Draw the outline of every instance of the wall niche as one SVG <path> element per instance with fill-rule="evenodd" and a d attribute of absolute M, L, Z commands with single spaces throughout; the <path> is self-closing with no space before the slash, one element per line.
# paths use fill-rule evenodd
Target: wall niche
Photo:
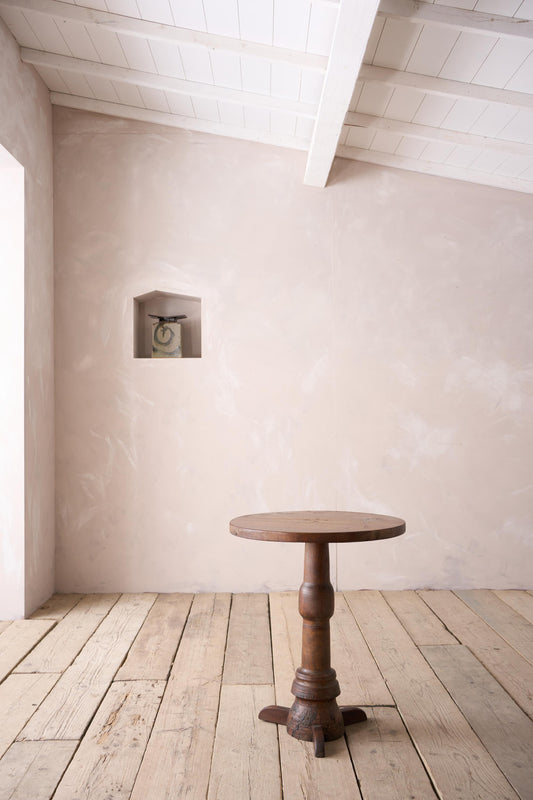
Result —
<path fill-rule="evenodd" d="M 152 325 L 155 320 L 149 314 L 168 316 L 185 314 L 187 318 L 180 321 L 181 329 L 182 358 L 201 358 L 201 298 L 163 291 L 154 290 L 134 298 L 134 326 L 133 337 L 135 358 L 152 358 Z M 160 360 L 176 360 L 174 359 L 156 359 Z"/>

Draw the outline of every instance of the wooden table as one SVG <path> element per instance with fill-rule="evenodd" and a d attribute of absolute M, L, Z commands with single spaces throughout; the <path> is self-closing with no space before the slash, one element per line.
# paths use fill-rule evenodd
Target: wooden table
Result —
<path fill-rule="evenodd" d="M 286 725 L 288 733 L 296 738 L 314 742 L 315 757 L 324 757 L 324 742 L 340 738 L 344 733 L 345 725 L 366 720 L 365 711 L 353 706 L 338 706 L 335 698 L 340 694 L 340 687 L 330 660 L 330 630 L 329 621 L 334 612 L 334 591 L 330 582 L 329 565 L 329 543 L 359 542 L 397 537 L 405 532 L 405 521 L 394 517 L 351 512 L 304 511 L 255 514 L 235 518 L 230 523 L 230 532 L 237 536 L 252 539 L 283 542 L 305 542 L 304 579 L 299 592 L 299 611 L 303 619 L 302 650 L 302 662 L 296 673 L 291 690 L 296 699 L 291 708 L 270 705 L 260 712 L 259 719 Z"/>

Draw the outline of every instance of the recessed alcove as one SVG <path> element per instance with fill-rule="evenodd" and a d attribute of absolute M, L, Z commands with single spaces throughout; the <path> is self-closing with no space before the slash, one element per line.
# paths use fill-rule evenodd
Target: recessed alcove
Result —
<path fill-rule="evenodd" d="M 135 358 L 152 358 L 152 327 L 153 319 L 150 314 L 169 316 L 185 314 L 187 318 L 180 321 L 182 341 L 182 358 L 201 358 L 201 298 L 163 291 L 155 290 L 134 298 L 134 324 L 133 337 Z"/>

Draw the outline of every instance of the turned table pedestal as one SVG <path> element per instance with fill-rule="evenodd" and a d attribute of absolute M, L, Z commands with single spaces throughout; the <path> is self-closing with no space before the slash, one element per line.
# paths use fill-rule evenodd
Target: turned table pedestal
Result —
<path fill-rule="evenodd" d="M 394 517 L 350 512 L 303 511 L 267 513 L 239 517 L 230 521 L 230 532 L 237 536 L 252 539 L 285 542 L 305 542 L 304 579 L 299 592 L 299 611 L 303 619 L 302 648 L 302 662 L 296 673 L 291 690 L 295 697 L 292 707 L 269 706 L 260 711 L 259 718 L 265 721 L 286 725 L 288 733 L 296 738 L 314 742 L 315 757 L 324 757 L 324 741 L 339 739 L 344 733 L 345 725 L 366 720 L 364 711 L 354 706 L 337 706 L 336 698 L 340 693 L 340 687 L 330 661 L 330 620 L 334 612 L 334 591 L 330 582 L 329 563 L 329 543 L 356 542 L 392 538 L 405 532 L 405 521 Z"/>

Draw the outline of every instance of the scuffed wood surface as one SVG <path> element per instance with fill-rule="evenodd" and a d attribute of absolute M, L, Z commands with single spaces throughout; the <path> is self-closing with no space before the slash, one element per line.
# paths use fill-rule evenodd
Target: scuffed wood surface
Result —
<path fill-rule="evenodd" d="M 263 723 L 258 718 L 259 710 L 274 703 L 274 689 L 272 685 L 238 685 L 228 684 L 222 686 L 213 758 L 209 783 L 208 800 L 229 800 L 251 797 L 255 800 L 281 800 L 282 792 L 276 726 Z"/>
<path fill-rule="evenodd" d="M 533 797 L 533 723 L 469 650 L 463 646 L 421 647 L 426 659 L 496 763 L 519 795 L 523 798 Z"/>
<path fill-rule="evenodd" d="M 335 595 L 336 611 L 331 621 L 332 661 L 341 685 L 340 703 L 363 706 L 368 721 L 347 727 L 345 737 L 325 744 L 326 758 L 315 759 L 312 744 L 289 737 L 284 727 L 258 720 L 258 711 L 267 704 L 292 705 L 291 684 L 301 658 L 302 628 L 297 592 L 237 595 L 144 594 L 115 596 L 55 595 L 33 618 L 0 626 L 0 656 L 13 665 L 0 685 L 0 800 L 344 800 L 533 800 L 533 720 L 526 714 L 531 699 L 531 665 L 524 656 L 531 634 L 531 593 L 511 590 L 483 592 L 350 592 Z"/>
<path fill-rule="evenodd" d="M 155 599 L 155 595 L 142 594 L 138 595 L 123 595 L 88 641 L 72 665 L 67 668 L 49 695 L 19 736 L 20 740 L 47 739 L 76 739 L 81 737 L 125 656 Z"/>
<path fill-rule="evenodd" d="M 267 594 L 237 594 L 233 596 L 228 634 L 223 680 L 224 684 L 273 684 L 272 657 L 270 638 L 268 598 Z"/>
<path fill-rule="evenodd" d="M 0 686 L 0 755 L 6 750 L 26 723 L 33 715 L 59 678 L 60 674 L 11 674 Z"/>
<path fill-rule="evenodd" d="M 392 609 L 415 644 L 419 646 L 424 645 L 436 645 L 457 644 L 455 637 L 447 630 L 442 622 L 414 591 L 383 591 L 383 596 Z"/>
<path fill-rule="evenodd" d="M 348 744 L 360 785 L 362 795 L 365 800 L 406 800 L 411 797 L 420 800 L 436 800 L 436 795 L 418 754 L 397 710 L 390 707 L 365 708 L 368 719 L 366 724 L 347 727 Z"/>
<path fill-rule="evenodd" d="M 430 775 L 444 796 L 458 800 L 471 800 L 475 798 L 486 800 L 517 800 L 518 796 L 512 789 L 426 661 L 379 592 L 373 591 L 345 592 L 349 604 L 395 699 L 398 709 L 410 732 L 416 747 L 427 765 Z"/>
<path fill-rule="evenodd" d="M 533 595 L 529 592 L 517 590 L 498 590 L 493 593 L 497 596 L 525 618 L 528 622 L 533 624 Z"/>
<path fill-rule="evenodd" d="M 18 620 L 11 623 L 0 635 L 0 681 L 13 670 L 24 657 L 46 634 L 56 623 L 51 620 Z"/>
<path fill-rule="evenodd" d="M 135 640 L 124 663 L 117 673 L 116 680 L 138 680 L 142 679 L 165 680 L 168 676 L 193 599 L 193 594 L 160 594 L 152 607 Z"/>
<path fill-rule="evenodd" d="M 533 628 L 527 620 L 489 590 L 464 590 L 454 592 L 461 599 L 498 634 L 521 655 L 533 664 Z"/>
<path fill-rule="evenodd" d="M 218 708 L 230 606 L 230 595 L 196 595 L 154 727 L 132 794 L 132 800 L 168 800 L 181 796 L 193 800 L 205 800 L 208 787 Z"/>
<path fill-rule="evenodd" d="M 129 799 L 165 686 L 165 681 L 140 681 L 114 682 L 101 704 L 80 746 L 59 785 L 54 800 L 123 800 Z"/>
<path fill-rule="evenodd" d="M 40 741 L 14 742 L 0 762 L 0 800 L 49 800 L 53 793 L 65 769 L 78 745 L 77 741 L 70 740 L 66 741 Z M 68 800 L 74 800 L 72 795 Z"/>
<path fill-rule="evenodd" d="M 461 643 L 467 646 L 478 659 L 491 673 L 529 716 L 533 716 L 533 666 L 515 650 L 483 620 L 459 598 L 449 591 L 423 591 L 418 593 L 454 634 Z"/>
<path fill-rule="evenodd" d="M 54 594 L 32 614 L 30 615 L 30 619 L 49 619 L 58 620 L 63 618 L 75 605 L 81 601 L 84 595 L 80 594 Z"/>
<path fill-rule="evenodd" d="M 82 599 L 58 622 L 54 628 L 32 651 L 16 668 L 16 672 L 62 672 L 69 666 L 80 651 L 89 637 L 96 629 L 119 598 L 119 594 L 103 594 L 101 595 L 88 595 Z"/>

